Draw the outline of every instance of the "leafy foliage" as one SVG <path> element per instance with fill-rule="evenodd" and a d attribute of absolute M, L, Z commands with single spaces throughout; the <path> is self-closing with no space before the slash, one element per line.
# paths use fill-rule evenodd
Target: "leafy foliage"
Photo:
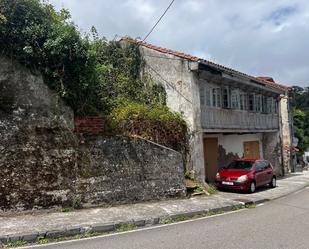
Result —
<path fill-rule="evenodd" d="M 118 42 L 112 41 L 104 44 L 101 40 L 95 40 L 96 47 L 100 47 L 100 53 L 98 53 L 98 63 L 97 67 L 100 79 L 100 95 L 102 100 L 105 104 L 108 111 L 128 101 L 132 101 L 148 105 L 159 104 L 166 105 L 166 94 L 163 86 L 155 82 L 147 75 L 143 74 L 143 69 L 144 63 L 138 46 L 134 44 L 123 46 Z"/>
<path fill-rule="evenodd" d="M 158 105 L 153 106 L 132 102 L 129 102 L 114 109 L 110 116 L 113 128 L 120 133 L 128 135 L 136 135 L 154 141 L 181 152 L 186 148 L 187 140 L 186 136 L 187 132 L 187 128 L 186 123 L 179 114 L 170 112 L 166 106 Z"/>
<path fill-rule="evenodd" d="M 294 110 L 294 126 L 295 134 L 299 139 L 299 143 L 298 147 L 303 151 L 307 150 L 309 147 L 309 88 L 303 88 L 295 86 L 293 88 L 294 102 L 293 100 Z"/>
<path fill-rule="evenodd" d="M 113 123 L 114 130 L 122 134 L 132 134 L 139 135 L 179 150 L 185 143 L 186 124 L 180 116 L 169 111 L 166 106 L 166 94 L 163 86 L 152 80 L 150 76 L 143 72 L 144 62 L 138 46 L 133 44 L 121 44 L 115 41 L 108 42 L 104 37 L 100 38 L 93 26 L 90 34 L 82 34 L 74 23 L 70 21 L 70 12 L 64 9 L 58 12 L 47 2 L 39 0 L 0 0 L 0 51 L 7 56 L 16 59 L 34 71 L 39 70 L 43 75 L 46 83 L 62 97 L 73 109 L 76 115 L 105 115 Z"/>
<path fill-rule="evenodd" d="M 6 55 L 19 60 L 20 62 L 33 69 L 41 71 L 50 87 L 58 92 L 68 103 L 72 107 L 76 113 L 89 112 L 93 112 L 93 108 L 101 107 L 96 91 L 97 85 L 97 80 L 95 66 L 95 59 L 90 52 L 91 43 L 87 37 L 83 38 L 75 25 L 69 21 L 70 15 L 67 10 L 62 10 L 57 13 L 50 4 L 36 0 L 0 0 L 0 50 Z"/>

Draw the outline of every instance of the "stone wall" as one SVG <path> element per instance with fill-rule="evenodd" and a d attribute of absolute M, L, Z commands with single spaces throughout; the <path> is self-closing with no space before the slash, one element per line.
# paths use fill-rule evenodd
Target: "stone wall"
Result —
<path fill-rule="evenodd" d="M 73 133 L 74 125 L 73 113 L 44 83 L 40 75 L 35 75 L 17 63 L 5 58 L 0 58 L 0 193 L 0 210 L 21 210 L 47 208 L 55 206 L 91 206 L 95 205 L 125 203 L 179 196 L 183 196 L 185 193 L 182 157 L 179 153 L 164 147 L 142 140 L 123 138 L 106 138 L 98 136 L 84 136 Z"/>
<path fill-rule="evenodd" d="M 181 154 L 169 149 L 151 142 L 137 139 L 118 137 L 120 138 L 108 138 L 93 136 L 81 138 L 82 143 L 78 156 L 78 164 L 79 170 L 75 188 L 79 191 L 78 195 L 83 203 L 97 204 L 104 203 L 123 203 L 150 200 L 176 196 L 180 197 L 185 195 L 183 162 Z"/>

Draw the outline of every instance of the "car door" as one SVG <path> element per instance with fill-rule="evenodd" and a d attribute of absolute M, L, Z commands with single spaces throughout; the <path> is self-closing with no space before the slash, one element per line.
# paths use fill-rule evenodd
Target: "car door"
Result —
<path fill-rule="evenodd" d="M 265 173 L 264 171 L 265 165 L 263 161 L 256 161 L 256 178 L 255 176 L 256 184 L 257 186 L 261 186 L 264 185 L 265 181 Z"/>
<path fill-rule="evenodd" d="M 267 184 L 271 182 L 273 175 L 273 170 L 271 166 L 270 162 L 265 160 L 264 163 L 265 163 L 265 167 L 263 173 L 264 171 L 265 183 L 266 184 Z"/>

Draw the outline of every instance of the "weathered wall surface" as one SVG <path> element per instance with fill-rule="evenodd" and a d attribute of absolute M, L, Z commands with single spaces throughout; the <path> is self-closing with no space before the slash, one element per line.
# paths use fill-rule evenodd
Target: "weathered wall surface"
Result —
<path fill-rule="evenodd" d="M 21 210 L 36 208 L 46 208 L 60 205 L 65 206 L 72 205 L 85 206 L 90 205 L 123 203 L 177 196 L 183 196 L 185 192 L 182 159 L 179 153 L 146 141 L 117 138 L 89 137 L 82 137 L 73 133 L 73 113 L 43 82 L 42 77 L 34 75 L 20 65 L 2 57 L 0 63 L 0 205 L 0 210 L 16 209 Z"/>
<path fill-rule="evenodd" d="M 263 158 L 264 150 L 262 144 L 263 134 L 261 133 L 256 133 L 254 134 L 233 134 L 229 135 L 219 134 L 213 135 L 209 134 L 205 134 L 204 137 L 217 137 L 218 139 L 218 167 L 221 168 L 228 165 L 230 162 L 236 159 L 242 158 L 244 155 L 244 142 L 255 141 L 259 141 L 260 145 L 260 157 Z"/>
<path fill-rule="evenodd" d="M 94 204 L 107 203 L 124 203 L 148 200 L 159 199 L 163 197 L 180 197 L 185 195 L 184 179 L 184 172 L 181 154 L 169 149 L 147 141 L 124 138 L 87 137 L 80 149 L 79 153 L 78 164 L 80 169 L 78 178 L 75 184 L 81 198 L 82 202 Z"/>
<path fill-rule="evenodd" d="M 204 160 L 203 151 L 203 133 L 201 132 L 200 111 L 200 97 L 198 79 L 194 73 L 190 70 L 191 64 L 187 60 L 181 59 L 172 55 L 160 53 L 154 50 L 143 47 L 140 48 L 146 62 L 146 71 L 151 75 L 153 79 L 163 84 L 167 94 L 167 104 L 170 109 L 183 115 L 188 124 L 190 132 L 189 146 L 190 150 L 189 155 L 187 169 L 195 171 L 196 175 L 201 181 L 205 180 Z"/>
<path fill-rule="evenodd" d="M 264 159 L 270 161 L 273 166 L 277 176 L 283 175 L 282 162 L 282 153 L 281 148 L 280 136 L 279 132 L 273 132 L 271 133 L 264 133 L 263 135 L 263 139 Z"/>
<path fill-rule="evenodd" d="M 285 173 L 289 173 L 292 171 L 291 158 L 292 136 L 292 134 L 291 127 L 292 127 L 290 115 L 289 100 L 288 96 L 286 96 L 282 95 L 280 99 L 279 106 L 280 118 L 281 116 L 280 125 L 282 141 L 283 162 L 284 171 Z"/>

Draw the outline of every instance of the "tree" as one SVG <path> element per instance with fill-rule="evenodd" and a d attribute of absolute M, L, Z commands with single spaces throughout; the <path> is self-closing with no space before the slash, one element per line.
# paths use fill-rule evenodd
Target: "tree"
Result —
<path fill-rule="evenodd" d="M 295 136 L 299 138 L 299 143 L 298 147 L 303 151 L 307 150 L 309 147 L 309 88 L 302 88 L 297 86 L 295 87 L 294 85 L 293 89 L 294 101 L 293 99 L 294 113 L 294 124 Z"/>
<path fill-rule="evenodd" d="M 78 30 L 74 23 L 69 22 L 70 15 L 68 11 L 63 9 L 59 12 L 55 11 L 52 5 L 38 0 L 0 0 L 0 50 L 8 56 L 16 59 L 32 69 L 39 70 L 43 75 L 47 84 L 61 95 L 74 110 L 77 113 L 95 112 L 96 106 L 100 108 L 99 102 L 99 97 L 97 93 L 98 79 L 95 67 L 95 57 L 89 52 L 91 44 L 87 36 L 83 37 Z"/>

